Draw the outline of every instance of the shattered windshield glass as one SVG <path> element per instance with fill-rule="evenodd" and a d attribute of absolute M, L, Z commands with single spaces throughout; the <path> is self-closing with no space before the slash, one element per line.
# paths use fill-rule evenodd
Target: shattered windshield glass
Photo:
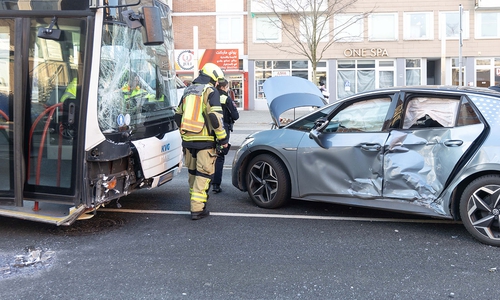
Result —
<path fill-rule="evenodd" d="M 129 27 L 114 23 L 105 25 L 103 35 L 103 43 L 101 49 L 101 61 L 98 98 L 98 112 L 99 126 L 104 133 L 127 132 L 133 134 L 147 124 L 152 124 L 173 116 L 176 99 L 176 92 L 174 79 L 175 75 L 167 49 L 168 45 L 150 46 L 144 46 L 141 31 L 128 28 Z"/>

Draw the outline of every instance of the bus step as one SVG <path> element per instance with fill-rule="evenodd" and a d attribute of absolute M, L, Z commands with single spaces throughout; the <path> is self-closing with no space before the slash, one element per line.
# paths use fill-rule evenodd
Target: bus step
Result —
<path fill-rule="evenodd" d="M 67 205 L 47 203 L 39 203 L 39 209 L 36 211 L 33 210 L 33 204 L 27 206 L 26 201 L 23 207 L 13 206 L 0 206 L 0 216 L 10 217 L 52 224 L 59 226 L 62 225 L 70 225 L 80 217 L 85 211 L 85 207 L 81 205 L 77 207 Z"/>

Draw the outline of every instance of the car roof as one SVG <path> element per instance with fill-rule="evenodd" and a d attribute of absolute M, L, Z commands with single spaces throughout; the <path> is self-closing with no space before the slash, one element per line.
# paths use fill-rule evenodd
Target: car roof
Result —
<path fill-rule="evenodd" d="M 455 86 L 433 85 L 423 85 L 419 86 L 409 86 L 393 87 L 374 90 L 358 93 L 345 98 L 341 99 L 341 101 L 356 97 L 362 96 L 366 96 L 372 94 L 376 95 L 383 93 L 408 92 L 419 93 L 462 93 L 460 94 L 466 93 L 479 94 L 500 97 L 500 93 L 494 90 L 489 88 L 479 87 L 461 87 Z"/>

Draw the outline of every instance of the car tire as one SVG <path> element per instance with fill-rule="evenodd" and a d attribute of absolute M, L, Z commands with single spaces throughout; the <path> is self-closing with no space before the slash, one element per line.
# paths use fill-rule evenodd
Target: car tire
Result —
<path fill-rule="evenodd" d="M 462 194 L 460 202 L 460 214 L 463 224 L 471 235 L 482 243 L 494 246 L 500 246 L 500 175 L 485 175 L 474 180 L 467 186 Z"/>
<path fill-rule="evenodd" d="M 283 163 L 277 157 L 267 154 L 263 154 L 257 156 L 251 160 L 248 166 L 246 180 L 248 193 L 253 202 L 258 206 L 264 208 L 277 208 L 284 205 L 290 198 L 291 189 L 289 176 Z"/>

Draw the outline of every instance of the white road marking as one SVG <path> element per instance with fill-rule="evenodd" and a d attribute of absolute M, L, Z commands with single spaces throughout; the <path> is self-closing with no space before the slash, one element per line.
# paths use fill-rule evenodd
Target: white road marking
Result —
<path fill-rule="evenodd" d="M 260 218 L 292 219 L 317 220 L 353 221 L 372 222 L 386 222 L 409 223 L 420 223 L 443 224 L 462 224 L 461 222 L 449 220 L 429 219 L 406 219 L 384 218 L 347 217 L 329 216 L 299 215 L 291 215 L 269 214 L 260 214 L 238 213 L 214 212 L 211 211 L 209 215 L 214 216 L 239 217 Z M 180 211 L 158 210 L 147 210 L 108 208 L 100 208 L 99 211 L 142 214 L 155 214 L 178 215 L 189 215 L 190 211 Z"/>

